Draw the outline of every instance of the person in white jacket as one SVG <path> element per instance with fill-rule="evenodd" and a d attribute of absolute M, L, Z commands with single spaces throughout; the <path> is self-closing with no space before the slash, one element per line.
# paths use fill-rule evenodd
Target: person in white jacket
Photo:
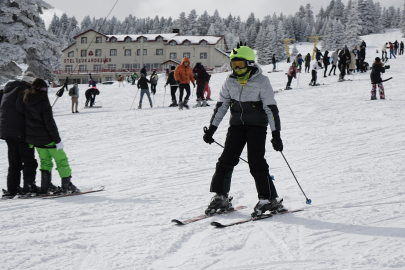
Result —
<path fill-rule="evenodd" d="M 382 59 L 381 57 L 382 62 L 386 61 L 383 59 L 388 59 L 387 54 L 387 48 L 389 48 L 388 43 L 385 43 L 382 47 Z"/>
<path fill-rule="evenodd" d="M 312 67 L 312 77 L 311 81 L 309 85 L 312 86 L 317 86 L 320 84 L 316 84 L 317 78 L 317 70 L 322 69 L 322 58 L 321 60 L 314 62 L 313 66 Z"/>

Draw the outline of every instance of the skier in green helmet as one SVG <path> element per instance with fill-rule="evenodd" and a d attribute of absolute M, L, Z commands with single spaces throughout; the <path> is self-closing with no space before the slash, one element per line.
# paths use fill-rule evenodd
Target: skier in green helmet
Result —
<path fill-rule="evenodd" d="M 205 212 L 209 216 L 218 211 L 228 211 L 232 209 L 231 198 L 229 194 L 233 170 L 238 163 L 241 154 L 246 144 L 250 171 L 255 181 L 259 201 L 254 208 L 253 217 L 261 215 L 267 211 L 276 212 L 282 212 L 286 211 L 278 197 L 276 189 L 269 173 L 269 167 L 264 157 L 266 144 L 267 126 L 271 128 L 272 138 L 271 142 L 275 151 L 283 151 L 283 144 L 279 134 L 281 129 L 279 113 L 273 90 L 268 77 L 264 76 L 262 70 L 255 62 L 255 54 L 251 48 L 238 44 L 230 56 L 232 72 L 225 81 L 220 92 L 220 99 L 216 105 L 209 127 L 204 129 L 205 133 L 203 137 L 204 141 L 209 144 L 214 143 L 213 135 L 230 107 L 231 116 L 224 149 L 216 165 L 216 170 L 212 179 L 210 191 L 216 193 Z"/>

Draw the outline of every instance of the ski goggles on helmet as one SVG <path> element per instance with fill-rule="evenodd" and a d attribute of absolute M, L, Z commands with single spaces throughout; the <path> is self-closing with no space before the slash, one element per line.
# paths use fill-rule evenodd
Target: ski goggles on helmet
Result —
<path fill-rule="evenodd" d="M 238 59 L 236 60 L 232 60 L 231 63 L 231 68 L 234 69 L 243 69 L 247 67 L 248 65 L 246 60 L 242 60 Z"/>

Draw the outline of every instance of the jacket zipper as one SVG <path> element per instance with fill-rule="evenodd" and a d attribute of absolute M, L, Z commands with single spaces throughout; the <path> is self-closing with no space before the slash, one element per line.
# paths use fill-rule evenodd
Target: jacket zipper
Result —
<path fill-rule="evenodd" d="M 241 95 L 244 88 L 244 86 L 241 86 L 241 92 L 240 90 L 239 100 L 240 106 L 242 110 L 240 119 L 243 125 L 244 125 L 244 123 L 242 119 L 243 113 L 244 112 L 241 102 Z"/>

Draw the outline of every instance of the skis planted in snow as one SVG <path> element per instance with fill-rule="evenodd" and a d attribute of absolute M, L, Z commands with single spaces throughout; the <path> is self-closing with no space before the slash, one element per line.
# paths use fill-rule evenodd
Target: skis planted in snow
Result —
<path fill-rule="evenodd" d="M 231 223 L 225 224 L 224 224 L 217 222 L 211 222 L 211 225 L 216 227 L 219 228 L 223 228 L 241 224 L 246 223 L 252 221 L 256 221 L 272 217 L 276 215 L 280 215 L 284 214 L 297 212 L 302 211 L 304 210 L 302 209 L 295 209 L 297 210 L 293 210 L 275 214 L 264 214 L 258 217 L 253 218 L 253 217 L 243 220 Z"/>
<path fill-rule="evenodd" d="M 185 225 L 191 223 L 217 215 L 221 215 L 230 213 L 247 208 L 247 206 L 238 206 L 232 210 L 225 212 L 217 212 L 212 215 L 208 215 L 204 214 L 196 217 L 184 220 L 173 219 L 172 222 L 173 222 L 179 225 Z"/>
<path fill-rule="evenodd" d="M 88 189 L 81 190 L 80 192 L 75 193 L 61 194 L 57 195 L 53 195 L 41 197 L 43 199 L 51 199 L 63 197 L 68 197 L 72 196 L 85 194 L 97 192 L 103 191 L 105 187 L 104 186 L 100 186 L 100 187 Z"/>

